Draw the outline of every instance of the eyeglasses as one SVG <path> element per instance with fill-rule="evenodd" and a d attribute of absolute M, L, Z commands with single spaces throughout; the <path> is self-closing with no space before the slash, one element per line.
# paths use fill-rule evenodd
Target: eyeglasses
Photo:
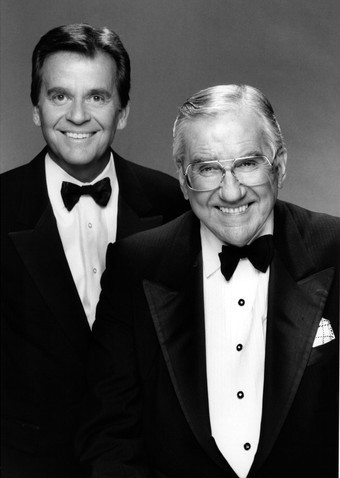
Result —
<path fill-rule="evenodd" d="M 185 171 L 186 182 L 189 188 L 194 191 L 210 191 L 218 188 L 221 184 L 228 170 L 229 170 L 239 183 L 245 186 L 252 186 L 259 185 L 267 181 L 269 175 L 272 169 L 272 164 L 266 156 L 261 155 L 259 156 L 249 156 L 232 159 L 193 162 L 189 163 Z M 232 162 L 230 169 L 225 169 L 224 164 Z"/>

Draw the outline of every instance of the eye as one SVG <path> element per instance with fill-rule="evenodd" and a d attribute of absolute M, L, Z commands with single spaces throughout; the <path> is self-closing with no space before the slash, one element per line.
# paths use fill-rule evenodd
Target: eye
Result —
<path fill-rule="evenodd" d="M 59 105 L 62 105 L 66 103 L 68 99 L 66 95 L 61 93 L 57 93 L 59 94 L 55 94 L 52 96 L 52 100 L 55 104 Z"/>
<path fill-rule="evenodd" d="M 213 165 L 203 165 L 199 167 L 199 171 L 201 174 L 205 174 L 210 172 L 215 169 L 217 169 L 212 166 Z"/>
<path fill-rule="evenodd" d="M 248 157 L 240 159 L 237 159 L 234 164 L 234 168 L 240 170 L 252 170 L 257 168 L 262 165 L 265 161 L 265 159 L 261 156 L 257 156 L 259 157 L 253 156 L 255 157 Z"/>
<path fill-rule="evenodd" d="M 243 161 L 239 163 L 238 162 L 238 167 L 242 167 L 247 168 L 254 167 L 257 163 L 256 161 L 252 160 L 245 160 Z"/>
<path fill-rule="evenodd" d="M 200 163 L 192 163 L 191 168 L 193 173 L 202 176 L 210 176 L 220 172 L 222 170 L 221 169 L 218 163 L 210 162 L 202 162 Z"/>
<path fill-rule="evenodd" d="M 100 105 L 105 103 L 105 99 L 104 96 L 96 94 L 97 95 L 92 95 L 89 99 L 90 102 L 96 104 Z"/>

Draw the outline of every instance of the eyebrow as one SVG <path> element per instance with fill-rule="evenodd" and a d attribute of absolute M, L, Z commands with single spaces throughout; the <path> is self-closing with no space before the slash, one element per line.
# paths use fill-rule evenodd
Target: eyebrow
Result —
<path fill-rule="evenodd" d="M 210 157 L 208 156 L 204 157 L 204 155 L 199 155 L 201 156 L 193 157 L 190 162 L 193 163 L 200 163 L 210 161 L 215 161 L 217 160 L 216 157 Z"/>
<path fill-rule="evenodd" d="M 265 154 L 261 151 L 257 150 L 251 150 L 244 154 L 237 156 L 239 157 L 243 157 L 258 156 L 262 156 Z"/>
<path fill-rule="evenodd" d="M 106 98 L 110 98 L 112 95 L 113 94 L 106 89 L 104 88 L 96 88 L 91 90 L 88 93 L 89 96 L 96 95 L 105 96 Z"/>
<path fill-rule="evenodd" d="M 47 90 L 47 95 L 50 96 L 53 94 L 68 94 L 68 90 L 64 88 L 60 87 L 53 87 Z"/>
<path fill-rule="evenodd" d="M 90 90 L 90 91 L 86 93 L 86 96 L 91 96 L 96 95 L 103 96 L 106 98 L 110 98 L 112 97 L 112 93 L 110 93 L 107 89 L 103 88 L 95 88 Z M 50 96 L 54 94 L 62 94 L 71 95 L 70 91 L 66 88 L 56 86 L 51 88 L 47 90 L 47 95 Z"/>
<path fill-rule="evenodd" d="M 204 153 L 192 158 L 191 161 L 193 163 L 197 163 L 209 161 L 220 161 L 213 155 L 207 155 L 206 158 Z M 237 158 L 249 157 L 256 156 L 262 156 L 265 154 L 261 151 L 257 150 L 251 150 L 244 153 L 233 157 L 227 158 L 227 160 L 231 160 Z"/>
<path fill-rule="evenodd" d="M 207 156 L 203 151 L 202 153 L 195 155 L 191 158 L 190 162 L 193 163 L 200 163 L 210 161 L 222 161 L 224 160 L 219 160 L 215 155 L 211 155 L 207 154 Z M 265 156 L 263 152 L 258 150 L 251 150 L 244 153 L 244 154 L 228 158 L 226 159 L 228 160 L 232 160 L 238 158 L 257 156 Z"/>

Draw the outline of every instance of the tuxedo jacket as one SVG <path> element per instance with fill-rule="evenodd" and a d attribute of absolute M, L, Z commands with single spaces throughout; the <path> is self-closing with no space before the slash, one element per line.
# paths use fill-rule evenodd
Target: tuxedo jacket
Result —
<path fill-rule="evenodd" d="M 91 332 L 66 259 L 47 191 L 44 161 L 46 149 L 30 163 L 1 175 L 1 266 L 2 384 L 2 419 L 3 469 L 4 477 L 60 477 L 77 476 L 72 460 L 74 435 L 77 427 L 77 414 L 85 385 L 84 363 Z M 164 223 L 180 214 L 188 208 L 179 188 L 177 180 L 165 174 L 127 161 L 113 153 L 119 186 L 117 230 L 117 239 Z"/>
<path fill-rule="evenodd" d="M 102 280 L 102 293 L 93 330 L 89 369 L 94 394 L 85 405 L 85 422 L 79 437 L 78 447 L 83 461 L 92 463 L 95 477 L 228 478 L 236 475 L 218 449 L 211 432 L 209 414 L 206 371 L 202 263 L 199 223 L 190 211 L 166 225 L 134 236 L 108 248 L 107 267 Z M 339 293 L 339 256 L 340 220 L 334 217 L 312 212 L 278 200 L 274 214 L 274 232 L 275 254 L 270 268 L 263 408 L 259 444 L 249 476 L 253 478 L 328 478 L 337 476 L 338 375 Z M 329 320 L 336 338 L 328 343 L 312 348 L 321 318 Z"/>

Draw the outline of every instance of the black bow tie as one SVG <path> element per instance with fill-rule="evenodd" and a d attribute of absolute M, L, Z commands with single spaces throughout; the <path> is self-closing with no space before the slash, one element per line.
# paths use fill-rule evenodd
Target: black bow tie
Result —
<path fill-rule="evenodd" d="M 266 272 L 267 269 L 272 259 L 274 251 L 273 239 L 273 235 L 263 235 L 249 245 L 243 247 L 229 246 L 222 246 L 222 251 L 219 255 L 221 266 L 221 271 L 227 281 L 229 281 L 233 274 L 237 266 L 240 259 L 247 257 L 254 267 L 262 272 Z"/>
<path fill-rule="evenodd" d="M 95 201 L 99 206 L 105 207 L 110 199 L 112 188 L 111 189 L 110 179 L 107 177 L 103 179 L 92 185 L 79 186 L 73 183 L 62 181 L 61 195 L 65 206 L 70 212 L 77 202 L 78 202 L 81 195 L 90 195 Z"/>

